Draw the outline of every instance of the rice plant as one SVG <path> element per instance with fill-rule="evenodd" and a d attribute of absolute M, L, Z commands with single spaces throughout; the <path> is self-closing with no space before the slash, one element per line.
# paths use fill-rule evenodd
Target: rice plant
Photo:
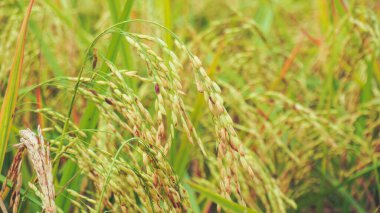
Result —
<path fill-rule="evenodd" d="M 380 2 L 361 0 L 318 0 L 310 1 L 288 0 L 264 0 L 145 1 L 123 0 L 118 1 L 62 0 L 2 0 L 0 4 L 0 159 L 0 207 L 2 212 L 365 212 L 378 212 L 380 203 L 379 149 L 380 81 Z"/>

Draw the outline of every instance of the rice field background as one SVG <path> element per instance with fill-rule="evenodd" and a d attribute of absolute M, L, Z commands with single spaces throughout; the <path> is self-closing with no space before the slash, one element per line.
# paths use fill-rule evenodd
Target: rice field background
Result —
<path fill-rule="evenodd" d="M 0 0 L 0 173 L 0 212 L 276 212 L 380 212 L 380 2 L 375 0 L 106 0 Z"/>

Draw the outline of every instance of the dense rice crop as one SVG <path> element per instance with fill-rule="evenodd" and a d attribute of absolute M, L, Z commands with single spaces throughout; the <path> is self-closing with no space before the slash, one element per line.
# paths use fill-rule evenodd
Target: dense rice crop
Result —
<path fill-rule="evenodd" d="M 2 212 L 259 212 L 378 212 L 380 203 L 380 2 L 367 0 L 190 0 L 186 1 L 172 0 L 106 0 L 0 0 L 0 183 L 0 208 Z"/>

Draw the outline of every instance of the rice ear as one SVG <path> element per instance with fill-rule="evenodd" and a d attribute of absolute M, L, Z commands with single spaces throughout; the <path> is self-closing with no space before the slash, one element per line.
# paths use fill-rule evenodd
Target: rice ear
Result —
<path fill-rule="evenodd" d="M 38 138 L 30 129 L 22 130 L 20 131 L 21 139 L 20 138 L 21 145 L 26 147 L 28 151 L 29 156 L 33 164 L 34 169 L 37 175 L 38 181 L 40 186 L 43 205 L 44 210 L 49 213 L 53 213 L 57 211 L 54 199 L 55 199 L 55 193 L 54 189 L 52 171 L 52 167 L 50 159 L 50 150 L 47 144 L 45 149 L 45 144 L 44 139 L 39 125 L 38 127 Z"/>

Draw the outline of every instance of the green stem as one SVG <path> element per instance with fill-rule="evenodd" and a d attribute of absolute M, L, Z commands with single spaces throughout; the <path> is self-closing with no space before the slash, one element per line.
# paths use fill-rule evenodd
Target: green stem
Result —
<path fill-rule="evenodd" d="M 89 102 L 85 110 L 80 122 L 80 129 L 92 129 L 96 128 L 99 118 L 99 113 L 96 106 L 93 102 Z M 106 58 L 113 62 L 116 60 L 120 42 L 122 35 L 118 34 L 114 34 L 111 39 L 111 42 L 106 54 Z M 78 169 L 76 164 L 72 161 L 68 161 L 65 166 L 62 177 L 59 183 L 61 186 L 67 182 L 74 175 L 76 170 Z M 122 14 L 119 19 L 119 22 L 126 21 L 130 14 L 134 1 L 135 0 L 128 0 L 125 5 Z M 57 205 L 63 207 L 64 212 L 68 211 L 70 207 L 70 201 L 65 198 L 67 193 L 62 193 L 62 196 L 57 197 Z M 105 76 L 110 72 L 106 64 L 107 63 L 103 63 L 98 73 L 100 76 Z M 78 179 L 71 183 L 68 187 L 75 190 L 79 189 L 81 181 Z M 68 115 L 68 119 L 70 119 L 73 106 L 76 96 L 75 92 Z M 98 86 L 93 89 L 99 92 L 103 91 L 107 88 L 104 86 Z M 67 120 L 64 127 L 63 134 L 67 131 L 68 125 L 68 120 Z M 87 141 L 91 141 L 91 135 L 89 134 L 86 139 Z M 119 26 L 122 29 L 126 24 L 126 23 Z M 75 86 L 78 87 L 79 83 Z"/>
<path fill-rule="evenodd" d="M 104 196 L 106 189 L 107 186 L 110 180 L 110 177 L 112 173 L 112 170 L 116 161 L 116 160 L 125 144 L 126 144 L 133 140 L 137 140 L 139 138 L 132 138 L 125 141 L 124 141 L 117 151 L 115 156 L 114 157 L 109 170 L 107 174 L 106 179 L 103 185 L 101 194 L 99 200 L 98 204 L 97 205 L 97 212 L 101 212 L 101 206 Z"/>
<path fill-rule="evenodd" d="M 18 94 L 20 83 L 21 78 L 24 55 L 24 51 L 26 40 L 27 30 L 30 16 L 34 2 L 34 0 L 30 0 L 20 31 L 18 37 L 16 47 L 16 51 L 14 55 L 11 69 L 5 94 L 1 108 L 0 115 L 0 172 L 1 172 L 8 144 L 8 141 L 13 121 L 14 114 L 17 102 Z"/>

